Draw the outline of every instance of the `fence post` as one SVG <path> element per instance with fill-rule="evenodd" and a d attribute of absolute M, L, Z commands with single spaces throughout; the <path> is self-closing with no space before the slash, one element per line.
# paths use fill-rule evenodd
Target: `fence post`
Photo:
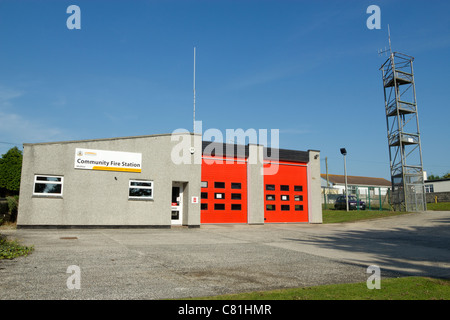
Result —
<path fill-rule="evenodd" d="M 378 190 L 379 188 L 379 211 L 382 211 L 382 204 L 381 193 L 381 189 L 379 186 Z"/>
<path fill-rule="evenodd" d="M 357 185 L 356 187 L 356 198 L 357 196 L 356 207 L 357 211 L 359 211 L 359 189 Z"/>

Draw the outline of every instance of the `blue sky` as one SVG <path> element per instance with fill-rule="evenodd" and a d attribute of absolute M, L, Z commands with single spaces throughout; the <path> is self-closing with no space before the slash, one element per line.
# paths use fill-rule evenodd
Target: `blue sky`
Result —
<path fill-rule="evenodd" d="M 388 45 L 386 25 L 390 24 L 393 50 L 416 57 L 414 64 L 424 167 L 427 172 L 440 175 L 450 171 L 449 125 L 450 23 L 450 1 L 366 1 L 362 0 L 328 1 L 261 0 L 95 1 L 0 1 L 0 142 L 0 153 L 4 153 L 14 144 L 100 138 L 169 133 L 179 128 L 192 129 L 193 83 L 193 47 L 197 47 L 196 84 L 196 119 L 202 121 L 203 132 L 210 128 L 220 129 L 225 136 L 226 129 L 280 129 L 280 148 L 321 150 L 323 174 L 327 156 L 329 173 L 343 175 L 343 160 L 338 148 L 347 148 L 347 174 L 389 178 L 389 161 L 383 91 L 379 67 L 387 58 L 376 53 Z M 381 30 L 368 30 L 366 8 L 373 3 L 381 8 Z M 70 16 L 65 9 L 73 3 L 81 8 L 81 30 L 69 30 L 65 23 Z"/>

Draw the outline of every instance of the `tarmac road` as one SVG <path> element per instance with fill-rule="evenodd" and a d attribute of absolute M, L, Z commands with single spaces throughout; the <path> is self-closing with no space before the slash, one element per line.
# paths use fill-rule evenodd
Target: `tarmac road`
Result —
<path fill-rule="evenodd" d="M 44 299 L 49 300 L 72 299 L 150 299 L 183 298 L 268 289 L 366 281 L 370 275 L 366 271 L 368 266 L 377 264 L 381 269 L 381 277 L 388 277 L 410 275 L 450 278 L 450 212 L 435 212 L 429 211 L 382 219 L 352 223 L 319 225 L 301 224 L 233 225 L 203 225 L 197 229 L 178 228 L 166 229 L 116 229 L 2 230 L 1 233 L 17 239 L 24 245 L 34 245 L 35 249 L 31 255 L 11 260 L 0 260 L 0 300 Z M 74 265 L 80 268 L 80 289 L 69 289 L 67 282 L 76 274 L 67 273 L 68 267 Z"/>

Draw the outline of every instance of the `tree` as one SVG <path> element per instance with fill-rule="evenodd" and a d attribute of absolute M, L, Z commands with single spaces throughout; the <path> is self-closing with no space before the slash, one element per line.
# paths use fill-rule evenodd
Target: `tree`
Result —
<path fill-rule="evenodd" d="M 7 194 L 15 195 L 19 193 L 21 176 L 22 162 L 23 157 L 22 152 L 16 147 L 12 147 L 7 153 L 2 155 L 2 158 L 0 158 L 0 189 L 5 189 Z"/>
<path fill-rule="evenodd" d="M 434 180 L 445 179 L 449 179 L 450 177 L 450 172 L 446 173 L 446 174 L 442 176 L 436 175 L 431 174 L 431 175 L 427 177 L 427 180 Z"/>

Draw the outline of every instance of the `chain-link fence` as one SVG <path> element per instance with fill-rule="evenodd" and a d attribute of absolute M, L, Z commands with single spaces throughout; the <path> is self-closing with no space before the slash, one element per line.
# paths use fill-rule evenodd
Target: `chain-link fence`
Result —
<path fill-rule="evenodd" d="M 357 201 L 362 201 L 365 205 L 365 210 L 392 210 L 391 201 L 391 189 L 384 187 L 377 187 L 357 186 L 353 185 L 348 187 L 348 195 L 356 197 Z M 330 209 L 332 210 L 335 209 L 335 203 L 338 197 L 345 195 L 345 190 L 336 188 L 322 188 L 322 200 L 323 208 L 327 210 Z M 360 210 L 360 207 L 357 206 L 356 210 Z"/>

